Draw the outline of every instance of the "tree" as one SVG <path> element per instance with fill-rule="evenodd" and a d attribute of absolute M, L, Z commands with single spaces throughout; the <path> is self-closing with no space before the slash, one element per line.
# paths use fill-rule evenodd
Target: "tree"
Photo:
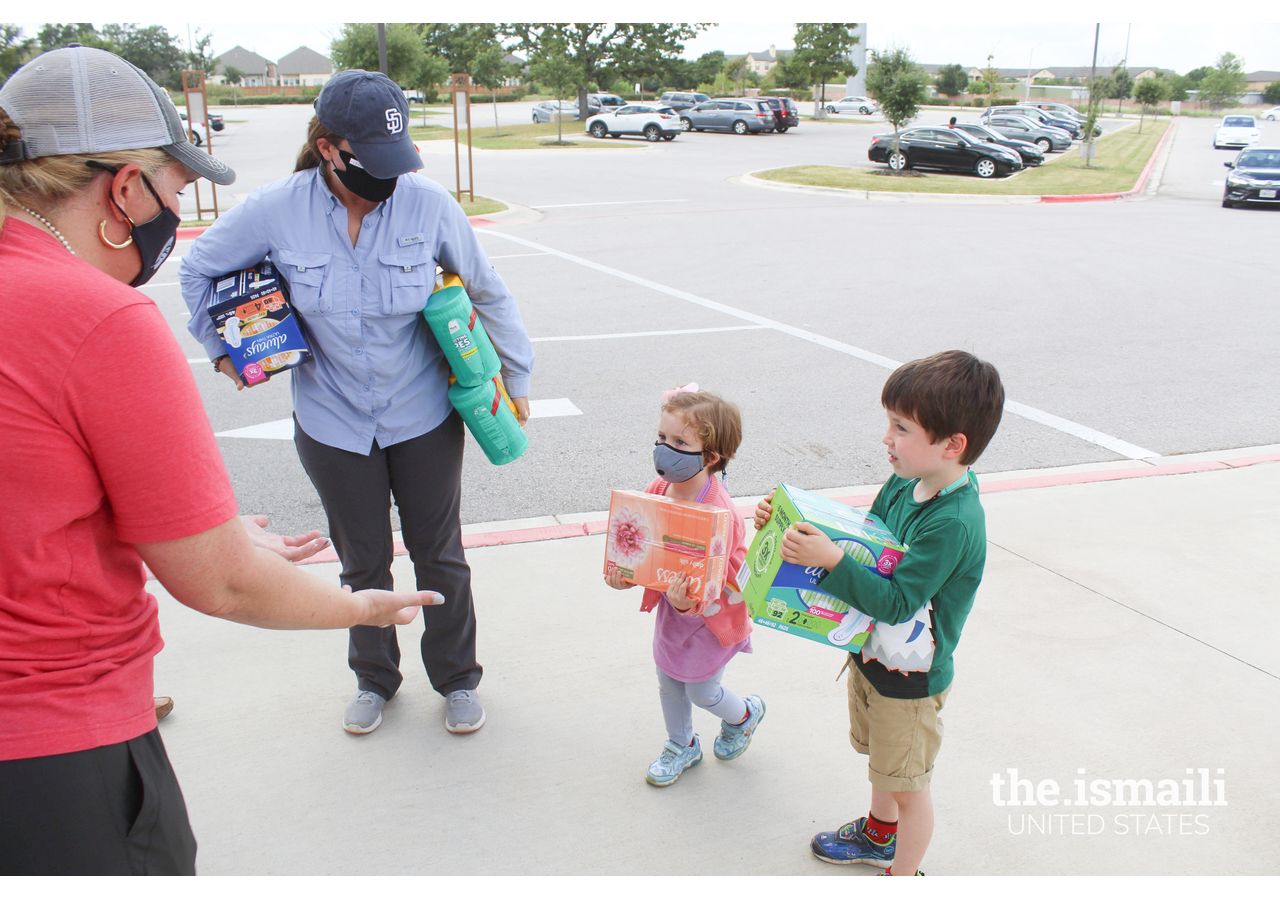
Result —
<path fill-rule="evenodd" d="M 580 73 L 577 89 L 580 114 L 585 118 L 588 112 L 586 95 L 589 83 L 608 83 L 612 76 L 622 76 L 633 82 L 653 73 L 664 59 L 679 56 L 683 49 L 683 42 L 710 26 L 704 23 L 504 23 L 498 29 L 500 34 L 517 40 L 516 48 L 536 55 L 546 47 L 545 58 L 561 56 L 575 65 Z"/>
<path fill-rule="evenodd" d="M 1267 85 L 1263 92 L 1262 96 L 1265 103 L 1276 105 L 1280 105 L 1280 80 Z"/>
<path fill-rule="evenodd" d="M 894 126 L 894 140 L 892 154 L 897 154 L 899 146 L 899 132 L 902 126 L 914 119 L 926 95 L 927 76 L 923 69 L 915 63 L 905 49 L 897 48 L 886 52 L 871 51 L 871 62 L 867 75 L 867 89 L 878 102 L 883 116 Z"/>
<path fill-rule="evenodd" d="M 1202 80 L 1213 71 L 1213 66 L 1203 66 L 1189 71 L 1182 77 L 1185 78 L 1189 89 L 1193 90 L 1198 89 Z"/>
<path fill-rule="evenodd" d="M 722 73 L 732 86 L 732 92 L 740 97 L 743 93 L 743 87 L 747 71 L 749 70 L 748 57 L 744 55 L 727 59 Z"/>
<path fill-rule="evenodd" d="M 413 25 L 394 23 L 386 26 L 387 76 L 401 86 L 421 87 L 421 70 L 426 53 L 421 36 Z M 331 44 L 330 53 L 336 69 L 363 69 L 369 71 L 379 71 L 378 37 L 376 25 L 371 23 L 348 23 L 343 26 L 341 33 Z"/>
<path fill-rule="evenodd" d="M 853 32 L 858 23 L 798 23 L 795 34 L 795 51 L 790 63 L 793 71 L 799 70 L 807 73 L 807 83 L 819 86 L 819 96 L 815 98 L 815 116 L 820 114 L 825 104 L 825 83 L 833 77 L 847 77 L 857 73 L 857 68 L 849 59 L 850 53 L 861 39 Z"/>
<path fill-rule="evenodd" d="M 935 87 L 941 93 L 950 97 L 954 97 L 965 92 L 969 82 L 968 72 L 960 64 L 950 64 L 940 68 L 935 79 Z"/>
<path fill-rule="evenodd" d="M 1168 86 L 1162 77 L 1151 77 L 1149 78 L 1139 79 L 1134 90 L 1134 97 L 1142 107 L 1143 115 L 1155 113 L 1156 105 L 1167 96 Z M 1143 121 L 1140 116 L 1139 133 L 1141 133 Z"/>
<path fill-rule="evenodd" d="M 144 71 L 159 84 L 176 89 L 181 87 L 181 70 L 185 64 L 187 56 L 170 33 L 161 26 L 155 25 L 141 27 L 131 24 L 112 23 L 104 26 L 101 35 L 110 50 Z"/>
<path fill-rule="evenodd" d="M 412 74 L 409 86 L 420 91 L 426 102 L 434 102 L 437 97 L 439 88 L 448 82 L 450 73 L 448 63 L 444 58 L 430 54 L 424 50 L 417 68 Z M 424 106 L 424 124 L 426 124 L 426 112 Z"/>
<path fill-rule="evenodd" d="M 497 26 L 493 23 L 430 23 L 418 25 L 427 53 L 445 59 L 450 73 L 466 72 L 474 75 L 473 68 L 483 52 L 500 45 L 497 35 Z"/>
<path fill-rule="evenodd" d="M 993 63 L 994 58 L 993 54 L 989 54 L 987 58 L 987 67 L 982 71 L 983 79 L 988 86 L 989 101 L 994 101 L 994 96 L 998 89 L 998 84 L 999 74 Z"/>
<path fill-rule="evenodd" d="M 22 29 L 15 25 L 5 24 L 0 24 L 0 84 L 4 83 L 27 59 L 35 48 L 35 40 L 28 38 L 22 38 Z"/>
<path fill-rule="evenodd" d="M 1209 104 L 1211 108 L 1217 109 L 1236 103 L 1248 85 L 1243 70 L 1243 61 L 1233 53 L 1227 52 L 1221 55 L 1216 66 L 1200 82 L 1198 99 Z"/>
<path fill-rule="evenodd" d="M 203 33 L 198 28 L 195 32 L 194 46 L 187 54 L 187 64 L 188 68 L 204 71 L 206 77 L 212 75 L 216 66 L 216 62 L 209 50 L 212 34 Z"/>
<path fill-rule="evenodd" d="M 716 50 L 703 54 L 695 61 L 689 64 L 690 87 L 695 88 L 701 84 L 711 82 L 722 69 L 726 58 L 723 51 Z"/>
<path fill-rule="evenodd" d="M 1117 114 L 1119 116 L 1123 100 L 1131 95 L 1133 88 L 1133 79 L 1128 70 L 1124 61 L 1114 67 L 1108 80 L 1106 97 L 1121 101 L 1117 106 Z"/>
<path fill-rule="evenodd" d="M 514 67 L 505 61 L 505 51 L 496 43 L 480 51 L 473 62 L 470 74 L 476 85 L 490 90 L 494 116 L 495 136 L 499 136 L 498 107 L 496 99 L 496 89 L 501 86 L 505 80 L 513 74 Z"/>
<path fill-rule="evenodd" d="M 536 83 L 550 88 L 556 100 L 557 144 L 563 144 L 562 119 L 559 109 L 559 104 L 562 99 L 567 97 L 585 81 L 585 74 L 582 64 L 568 55 L 566 46 L 552 37 L 541 42 L 540 46 L 531 59 L 530 74 Z"/>
<path fill-rule="evenodd" d="M 1086 168 L 1090 168 L 1093 155 L 1093 136 L 1097 121 L 1101 114 L 1104 101 L 1112 92 L 1111 79 L 1108 75 L 1094 78 L 1089 87 L 1089 93 L 1085 113 L 1085 121 L 1083 125 L 1085 147 L 1082 148 L 1081 154 L 1085 160 Z"/>
<path fill-rule="evenodd" d="M 1191 87 L 1186 75 L 1174 75 L 1166 81 L 1166 99 L 1174 101 L 1186 101 L 1188 97 L 1187 90 Z"/>
<path fill-rule="evenodd" d="M 238 92 L 234 89 L 242 83 L 244 76 L 244 72 L 233 66 L 228 66 L 224 68 L 223 75 L 225 82 L 233 87 L 232 94 L 233 104 L 238 106 Z"/>
<path fill-rule="evenodd" d="M 48 23 L 43 25 L 37 35 L 37 39 L 41 52 L 63 48 L 74 42 L 85 46 L 112 49 L 91 23 Z"/>

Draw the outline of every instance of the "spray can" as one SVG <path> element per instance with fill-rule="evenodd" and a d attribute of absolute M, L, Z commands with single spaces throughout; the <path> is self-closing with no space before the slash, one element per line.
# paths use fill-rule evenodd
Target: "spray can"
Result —
<path fill-rule="evenodd" d="M 501 366 L 499 358 L 477 314 L 459 277 L 454 274 L 446 274 L 437 278 L 437 285 L 423 311 L 423 316 L 447 359 L 458 384 L 468 387 L 483 386 L 499 373 Z"/>
<path fill-rule="evenodd" d="M 498 374 L 479 385 L 467 386 L 459 382 L 453 383 L 448 392 L 449 399 L 492 464 L 503 465 L 518 459 L 528 447 L 528 438 L 516 417 L 514 406 Z"/>

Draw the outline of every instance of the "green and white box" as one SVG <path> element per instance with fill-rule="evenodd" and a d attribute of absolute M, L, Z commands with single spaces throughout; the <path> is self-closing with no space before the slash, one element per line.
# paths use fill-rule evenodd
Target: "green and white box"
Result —
<path fill-rule="evenodd" d="M 738 577 L 750 616 L 758 624 L 847 652 L 860 651 L 875 624 L 874 620 L 822 590 L 818 583 L 828 572 L 820 567 L 804 567 L 782 561 L 781 548 L 785 530 L 802 521 L 817 527 L 857 562 L 881 577 L 890 578 L 906 550 L 879 518 L 826 497 L 782 483 L 773 494 L 771 519 L 755 536 Z"/>

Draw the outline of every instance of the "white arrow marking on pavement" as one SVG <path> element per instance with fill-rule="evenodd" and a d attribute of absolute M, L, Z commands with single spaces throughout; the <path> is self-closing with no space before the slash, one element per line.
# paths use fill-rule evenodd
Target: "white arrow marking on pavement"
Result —
<path fill-rule="evenodd" d="M 285 418 L 242 428 L 229 430 L 215 433 L 217 437 L 292 441 L 294 436 L 293 418 Z M 530 418 L 548 418 L 583 415 L 582 411 L 567 398 L 557 398 L 530 401 Z"/>
<path fill-rule="evenodd" d="M 901 363 L 882 355 L 803 329 L 613 268 L 589 259 L 552 248 L 524 238 L 486 228 L 485 234 L 501 238 L 532 249 L 544 251 L 580 265 L 678 299 L 768 328 L 887 369 L 896 369 Z M 1137 460 L 1156 458 L 1159 454 L 1088 427 L 1053 415 L 1023 404 L 1007 399 L 1004 407 L 1007 411 L 1105 448 L 1122 456 Z"/>

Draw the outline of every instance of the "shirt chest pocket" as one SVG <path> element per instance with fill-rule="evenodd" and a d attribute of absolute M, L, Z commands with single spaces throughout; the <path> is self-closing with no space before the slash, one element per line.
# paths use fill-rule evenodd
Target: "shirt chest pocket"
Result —
<path fill-rule="evenodd" d="M 272 260 L 289 285 L 291 305 L 303 315 L 311 314 L 328 315 L 333 311 L 333 289 L 332 280 L 329 276 L 332 254 L 286 250 L 282 249 L 272 251 Z"/>
<path fill-rule="evenodd" d="M 434 287 L 435 261 L 424 244 L 413 247 L 384 251 L 379 254 L 383 277 L 382 311 L 384 315 L 417 315 L 426 307 L 430 294 Z"/>

